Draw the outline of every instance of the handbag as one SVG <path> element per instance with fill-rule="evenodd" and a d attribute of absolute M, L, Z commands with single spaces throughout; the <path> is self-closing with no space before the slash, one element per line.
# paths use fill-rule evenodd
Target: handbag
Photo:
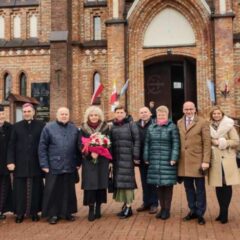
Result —
<path fill-rule="evenodd" d="M 113 174 L 113 170 L 111 166 L 109 169 L 108 185 L 108 193 L 113 193 L 114 191 L 114 185 Z"/>

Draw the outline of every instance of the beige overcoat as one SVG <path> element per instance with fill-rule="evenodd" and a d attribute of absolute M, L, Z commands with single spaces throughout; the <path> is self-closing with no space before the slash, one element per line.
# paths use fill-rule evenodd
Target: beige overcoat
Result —
<path fill-rule="evenodd" d="M 190 126 L 186 130 L 185 123 L 185 117 L 184 117 L 178 121 L 178 126 L 180 134 L 181 146 L 181 152 L 179 164 L 178 169 L 178 176 L 189 177 L 203 177 L 199 172 L 200 167 L 203 162 L 208 163 L 210 162 L 211 154 L 211 142 L 209 122 L 202 118 L 197 116 L 195 116 Z"/>
<path fill-rule="evenodd" d="M 234 126 L 234 121 L 228 117 L 224 116 L 217 130 L 215 130 L 210 126 L 211 135 L 212 139 L 212 150 L 211 167 L 209 173 L 209 185 L 214 186 L 222 186 L 223 182 L 223 178 L 222 169 L 223 169 L 225 177 L 225 181 L 226 185 L 233 185 L 240 184 L 240 176 L 236 161 L 236 150 L 239 144 L 239 137 L 237 132 Z M 214 140 L 218 139 L 217 140 L 221 143 L 218 146 L 214 145 Z"/>

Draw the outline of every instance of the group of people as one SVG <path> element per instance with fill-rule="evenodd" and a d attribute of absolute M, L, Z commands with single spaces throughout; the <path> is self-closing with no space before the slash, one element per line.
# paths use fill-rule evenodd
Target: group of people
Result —
<path fill-rule="evenodd" d="M 16 214 L 16 223 L 21 223 L 25 217 L 31 217 L 32 221 L 39 221 L 39 211 L 42 217 L 48 219 L 49 224 L 56 224 L 61 218 L 70 221 L 76 220 L 73 214 L 77 212 L 77 201 L 75 187 L 75 183 L 79 181 L 79 172 L 80 166 L 82 171 L 80 179 L 83 192 L 83 205 L 89 206 L 88 220 L 93 221 L 102 217 L 101 205 L 107 202 L 107 191 L 109 184 L 109 169 L 113 169 L 114 192 L 113 197 L 117 202 L 121 202 L 122 206 L 117 215 L 121 220 L 133 215 L 131 206 L 134 200 L 134 189 L 136 189 L 135 166 L 139 167 L 143 193 L 143 204 L 137 209 L 138 213 L 147 210 L 151 214 L 156 214 L 156 218 L 164 220 L 169 219 L 174 186 L 177 182 L 184 184 L 189 209 L 189 213 L 182 219 L 186 221 L 196 219 L 200 225 L 205 224 L 204 214 L 206 210 L 205 174 L 208 174 L 208 180 L 210 185 L 215 187 L 220 210 L 216 220 L 224 224 L 228 222 L 228 210 L 232 195 L 232 185 L 240 184 L 240 177 L 236 159 L 236 149 L 239 144 L 239 137 L 234 125 L 234 121 L 225 115 L 220 107 L 214 106 L 211 111 L 209 121 L 198 116 L 194 102 L 185 102 L 183 106 L 183 116 L 176 125 L 169 119 L 169 109 L 165 106 L 159 106 L 156 110 L 156 118 L 152 118 L 152 113 L 148 107 L 142 107 L 139 111 L 139 120 L 135 122 L 123 106 L 116 107 L 114 111 L 114 118 L 109 124 L 104 119 L 104 114 L 98 106 L 91 106 L 85 111 L 83 124 L 78 129 L 70 120 L 69 108 L 63 107 L 59 108 L 56 115 L 56 120 L 45 124 L 40 121 L 34 120 L 34 107 L 28 103 L 23 105 L 23 120 L 12 125 L 5 121 L 4 108 L 0 106 L 0 219 L 6 219 L 5 212 L 12 211 Z M 97 152 L 89 151 L 89 143 L 86 147 L 85 139 L 89 139 L 97 133 L 109 138 L 111 143 L 110 149 L 112 160 Z M 13 171 L 13 184 L 10 176 Z M 160 203 L 160 211 L 156 211 Z"/>

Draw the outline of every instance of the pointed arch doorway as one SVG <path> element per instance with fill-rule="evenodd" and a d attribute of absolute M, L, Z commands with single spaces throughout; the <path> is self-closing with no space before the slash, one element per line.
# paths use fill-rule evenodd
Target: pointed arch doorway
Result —
<path fill-rule="evenodd" d="M 170 116 L 173 120 L 175 122 L 182 117 L 182 106 L 185 101 L 192 101 L 197 104 L 197 100 L 196 67 L 196 63 L 195 59 L 187 57 L 179 56 L 165 56 L 165 57 L 149 59 L 144 62 L 145 101 L 145 105 L 148 106 L 150 101 L 154 101 L 156 107 L 161 105 L 165 105 L 169 108 Z"/>

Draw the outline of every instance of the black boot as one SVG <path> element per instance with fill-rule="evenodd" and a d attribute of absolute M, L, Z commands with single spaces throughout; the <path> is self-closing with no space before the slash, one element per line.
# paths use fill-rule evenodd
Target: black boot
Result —
<path fill-rule="evenodd" d="M 102 217 L 101 212 L 101 204 L 96 204 L 95 213 L 95 218 L 98 219 Z"/>
<path fill-rule="evenodd" d="M 95 219 L 94 209 L 94 205 L 89 205 L 89 209 L 88 220 L 90 221 L 94 221 Z"/>
<path fill-rule="evenodd" d="M 123 215 L 118 218 L 123 219 L 130 217 L 131 215 L 132 217 L 132 211 L 131 207 L 126 207 L 124 211 L 123 210 Z"/>
<path fill-rule="evenodd" d="M 170 216 L 170 210 L 168 209 L 163 209 L 161 216 L 162 221 L 163 220 L 167 220 Z"/>
<path fill-rule="evenodd" d="M 118 217 L 120 217 L 124 215 L 124 212 L 126 207 L 126 203 L 124 203 L 122 207 L 120 212 L 118 213 L 117 214 Z"/>

